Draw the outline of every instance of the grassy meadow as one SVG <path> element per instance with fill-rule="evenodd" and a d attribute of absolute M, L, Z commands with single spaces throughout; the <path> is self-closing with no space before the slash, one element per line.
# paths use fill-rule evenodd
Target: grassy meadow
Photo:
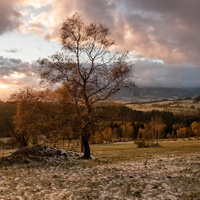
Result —
<path fill-rule="evenodd" d="M 135 102 L 131 103 L 121 102 L 124 104 L 128 107 L 134 110 L 143 111 L 153 111 L 151 110 L 166 111 L 173 112 L 174 114 L 193 115 L 197 115 L 197 109 L 200 109 L 200 102 L 196 102 L 192 99 L 188 99 L 190 100 L 177 100 L 155 101 L 139 102 Z"/>
<path fill-rule="evenodd" d="M 91 150 L 96 159 L 89 160 L 79 159 L 71 163 L 66 162 L 61 165 L 51 165 L 47 164 L 33 166 L 29 165 L 14 165 L 0 168 L 0 199 L 7 200 L 19 200 L 23 199 L 38 200 L 52 200 L 56 199 L 63 200 L 94 200 L 92 199 L 108 200 L 117 199 L 115 200 L 154 199 L 175 199 L 179 200 L 192 199 L 199 199 L 200 194 L 200 190 L 199 186 L 200 182 L 200 140 L 184 140 L 180 139 L 176 141 L 170 141 L 164 140 L 159 142 L 161 146 L 159 147 L 143 148 L 139 149 L 133 142 L 125 142 L 106 144 L 91 145 Z"/>
<path fill-rule="evenodd" d="M 193 140 L 183 139 L 179 139 L 175 141 L 171 140 L 161 140 L 159 141 L 160 147 L 141 148 L 137 148 L 137 145 L 132 142 L 124 142 L 105 144 L 101 144 L 91 145 L 91 150 L 93 155 L 101 160 L 106 160 L 111 162 L 132 161 L 137 161 L 146 160 L 158 157 L 174 156 L 178 156 L 183 155 L 194 153 L 199 153 L 200 155 L 200 140 L 192 139 Z"/>

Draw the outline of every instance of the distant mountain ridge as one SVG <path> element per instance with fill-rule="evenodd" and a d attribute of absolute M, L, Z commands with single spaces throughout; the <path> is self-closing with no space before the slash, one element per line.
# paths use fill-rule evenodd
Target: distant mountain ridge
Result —
<path fill-rule="evenodd" d="M 137 88 L 132 91 L 128 89 L 125 89 L 121 90 L 115 94 L 112 98 L 113 100 L 132 101 L 143 101 L 154 100 L 173 99 L 184 99 L 188 97 L 194 98 L 198 96 L 200 96 L 200 88 L 169 88 L 149 87 L 144 87 L 142 88 Z"/>

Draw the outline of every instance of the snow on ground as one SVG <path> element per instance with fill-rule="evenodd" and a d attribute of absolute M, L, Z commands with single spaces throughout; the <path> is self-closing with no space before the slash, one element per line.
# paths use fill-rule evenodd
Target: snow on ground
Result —
<path fill-rule="evenodd" d="M 102 200 L 109 200 L 114 199 L 118 200 L 147 199 L 161 199 L 165 200 L 182 199 L 200 199 L 200 154 L 188 154 L 184 156 L 170 156 L 163 158 L 159 157 L 151 160 L 141 161 L 100 164 L 93 160 L 87 161 L 81 161 L 80 159 L 72 165 L 67 164 L 63 165 L 45 165 L 37 166 L 15 165 L 0 168 L 0 200 L 69 200 L 91 200 L 95 199 Z"/>
<path fill-rule="evenodd" d="M 59 165 L 67 162 L 69 163 L 83 156 L 83 154 L 81 153 L 73 152 L 62 149 L 55 148 L 48 146 L 38 145 L 34 145 L 36 146 L 30 146 L 20 149 L 16 151 L 10 155 L 1 159 L 1 165 L 10 165 L 19 164 L 37 165 L 43 163 L 47 163 L 51 165 Z"/>

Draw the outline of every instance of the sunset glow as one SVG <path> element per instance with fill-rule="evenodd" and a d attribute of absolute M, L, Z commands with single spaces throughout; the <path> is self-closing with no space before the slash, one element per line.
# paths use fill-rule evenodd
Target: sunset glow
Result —
<path fill-rule="evenodd" d="M 26 77 L 26 75 L 22 73 L 20 73 L 15 72 L 9 76 L 14 79 L 18 79 L 21 78 Z"/>
<path fill-rule="evenodd" d="M 1 85 L 0 83 L 0 88 L 4 89 L 8 88 L 8 85 Z"/>
<path fill-rule="evenodd" d="M 170 1 L 166 0 L 151 0 L 147 1 L 141 0 L 110 1 L 106 0 L 89 0 L 77 1 L 65 0 L 61 1 L 51 0 L 46 1 L 42 0 L 35 1 L 29 0 L 10 0 L 8 1 L 0 1 L 1 22 L 0 23 L 0 41 L 1 45 L 0 52 L 0 88 L 7 89 L 7 94 L 13 93 L 7 85 L 11 85 L 15 88 L 20 88 L 28 85 L 35 86 L 40 82 L 37 74 L 38 66 L 37 61 L 40 57 L 45 58 L 60 50 L 60 29 L 63 22 L 75 12 L 80 13 L 86 23 L 96 21 L 106 25 L 109 29 L 116 44 L 115 50 L 120 51 L 128 50 L 135 64 L 133 77 L 138 87 L 142 86 L 155 87 L 162 85 L 164 87 L 171 87 L 188 88 L 200 86 L 200 59 L 199 54 L 200 50 L 199 41 L 200 27 L 199 22 L 200 14 L 199 10 L 200 4 L 200 0 L 194 0 L 190 1 L 186 0 L 179 1 L 179 0 Z M 1 92 L 0 99 L 4 98 Z"/>

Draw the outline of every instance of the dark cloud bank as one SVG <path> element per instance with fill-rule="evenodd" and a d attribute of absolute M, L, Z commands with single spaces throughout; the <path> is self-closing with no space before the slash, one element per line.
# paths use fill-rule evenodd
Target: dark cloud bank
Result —
<path fill-rule="evenodd" d="M 18 12 L 15 6 L 17 6 L 16 1 L 12 0 L 0 0 L 0 34 L 2 34 L 8 31 L 10 31 L 14 29 L 18 28 L 21 22 L 20 21 L 21 15 L 19 11 Z"/>
<path fill-rule="evenodd" d="M 167 64 L 149 61 L 147 60 L 143 60 L 145 61 L 136 61 L 135 66 L 134 75 L 134 79 L 136 83 L 139 87 L 161 87 L 180 88 L 193 88 L 200 87 L 200 67 L 186 64 Z"/>
<path fill-rule="evenodd" d="M 0 57 L 0 83 L 12 86 L 16 86 L 23 87 L 27 85 L 36 85 L 38 81 L 37 71 L 38 69 L 38 65 L 35 61 L 34 63 L 24 62 L 20 59 L 9 58 L 5 58 L 1 56 Z M 18 77 L 18 75 L 20 76 L 22 77 Z"/>

